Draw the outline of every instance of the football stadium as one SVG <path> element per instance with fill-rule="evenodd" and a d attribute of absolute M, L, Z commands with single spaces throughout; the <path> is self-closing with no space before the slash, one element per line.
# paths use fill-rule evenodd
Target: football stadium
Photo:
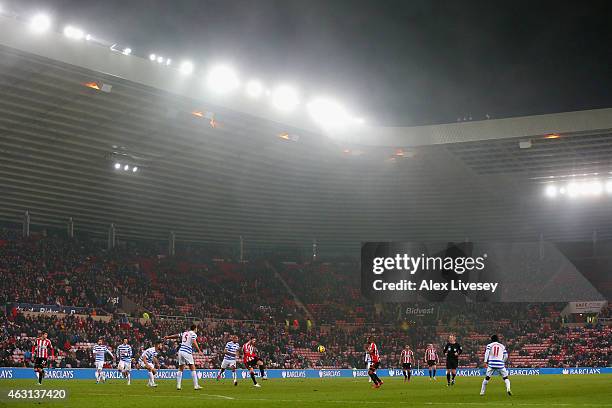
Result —
<path fill-rule="evenodd" d="M 407 1 L 194 1 L 6 1 L 0 9 L 0 406 L 130 407 L 197 406 L 224 407 L 455 406 L 612 407 L 612 87 L 608 3 L 593 1 L 583 5 Z"/>

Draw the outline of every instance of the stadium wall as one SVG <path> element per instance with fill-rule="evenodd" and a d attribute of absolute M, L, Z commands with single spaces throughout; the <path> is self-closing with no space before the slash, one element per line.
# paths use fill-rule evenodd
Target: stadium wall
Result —
<path fill-rule="evenodd" d="M 368 378 L 367 370 L 361 369 L 286 369 L 267 369 L 268 378 L 273 379 L 300 378 Z M 548 375 L 552 374 L 575 375 L 598 374 L 612 374 L 612 367 L 580 367 L 576 368 L 509 368 L 510 375 Z M 95 376 L 95 368 L 68 368 L 64 369 L 47 369 L 45 379 L 78 380 L 88 379 L 93 380 Z M 36 379 L 32 368 L 21 368 L 5 367 L 0 369 L 0 381 L 12 379 Z M 460 376 L 484 376 L 485 369 L 460 368 L 456 373 Z M 402 377 L 402 369 L 395 368 L 393 369 L 379 369 L 378 373 L 380 377 Z M 160 369 L 157 375 L 157 379 L 175 379 L 178 370 Z M 219 370 L 197 370 L 198 379 L 215 379 Z M 132 369 L 132 379 L 144 380 L 148 378 L 146 370 L 140 370 Z M 122 375 L 115 369 L 105 369 L 107 379 L 123 379 Z M 428 376 L 427 369 L 412 369 L 412 376 Z M 239 369 L 238 378 L 248 379 L 249 375 L 247 370 Z M 231 378 L 231 373 L 225 372 L 222 378 Z"/>

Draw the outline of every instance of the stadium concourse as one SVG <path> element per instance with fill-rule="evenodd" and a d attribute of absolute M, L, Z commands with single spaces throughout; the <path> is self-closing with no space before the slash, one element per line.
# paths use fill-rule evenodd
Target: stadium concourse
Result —
<path fill-rule="evenodd" d="M 182 331 L 192 321 L 199 322 L 202 353 L 195 353 L 198 368 L 218 368 L 223 355 L 223 347 L 230 334 L 236 333 L 242 342 L 251 333 L 258 338 L 261 355 L 271 368 L 364 368 L 364 344 L 368 335 L 374 335 L 379 343 L 383 367 L 397 366 L 402 348 L 409 343 L 422 366 L 426 344 L 433 342 L 440 351 L 449 333 L 455 333 L 464 347 L 459 363 L 464 367 L 482 367 L 484 347 L 491 333 L 499 333 L 509 349 L 511 367 L 610 367 L 612 351 L 609 307 L 592 316 L 560 316 L 565 304 L 373 305 L 361 298 L 355 273 L 356 263 L 346 260 L 323 262 L 290 262 L 276 258 L 265 258 L 239 263 L 218 248 L 192 247 L 173 256 L 165 256 L 153 245 L 138 241 L 107 251 L 105 243 L 86 237 L 68 238 L 59 233 L 36 233 L 25 239 L 15 230 L 3 229 L 0 235 L 0 299 L 6 306 L 1 318 L 3 327 L 0 366 L 28 366 L 31 361 L 32 342 L 40 332 L 47 331 L 59 357 L 51 363 L 58 367 L 93 367 L 91 347 L 101 337 L 113 350 L 127 335 L 137 355 L 157 338 Z M 161 367 L 176 368 L 176 349 L 171 342 L 166 342 L 161 357 Z M 425 311 L 421 317 L 405 313 L 407 308 Z M 73 309 L 74 316 L 54 313 Z M 325 344 L 325 353 L 316 352 L 319 344 Z M 43 304 L 48 313 L 38 312 Z"/>

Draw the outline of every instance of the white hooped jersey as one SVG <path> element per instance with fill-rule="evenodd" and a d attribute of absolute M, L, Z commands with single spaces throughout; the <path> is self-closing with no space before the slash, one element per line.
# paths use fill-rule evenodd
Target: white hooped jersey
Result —
<path fill-rule="evenodd" d="M 364 360 L 366 363 L 370 363 L 371 361 L 371 357 L 369 353 L 370 352 L 365 352 L 365 355 Z"/>
<path fill-rule="evenodd" d="M 487 363 L 490 368 L 494 369 L 498 369 L 505 368 L 505 363 L 508 357 L 507 351 L 504 345 L 498 342 L 492 342 L 487 345 L 484 358 L 485 363 Z"/>
<path fill-rule="evenodd" d="M 105 354 L 108 353 L 112 355 L 110 351 L 106 345 L 102 345 L 96 344 L 93 348 L 93 353 L 95 357 L 95 362 L 104 362 L 105 360 Z"/>
<path fill-rule="evenodd" d="M 156 349 L 154 348 L 156 347 L 150 347 L 144 351 L 140 358 L 140 360 L 150 364 L 154 363 L 153 362 L 153 358 L 157 357 L 158 354 Z"/>
<path fill-rule="evenodd" d="M 132 349 L 130 345 L 128 344 L 122 344 L 117 347 L 117 353 L 120 359 L 120 360 L 125 362 L 130 363 L 132 358 Z"/>
<path fill-rule="evenodd" d="M 239 344 L 232 341 L 230 341 L 226 343 L 226 344 L 224 352 L 224 359 L 230 361 L 235 361 L 236 359 L 237 350 L 240 348 Z"/>
<path fill-rule="evenodd" d="M 197 334 L 193 331 L 189 331 L 183 332 L 181 335 L 181 346 L 180 344 L 179 352 L 185 352 L 189 354 L 193 354 L 193 346 L 194 340 L 195 342 L 197 338 Z"/>

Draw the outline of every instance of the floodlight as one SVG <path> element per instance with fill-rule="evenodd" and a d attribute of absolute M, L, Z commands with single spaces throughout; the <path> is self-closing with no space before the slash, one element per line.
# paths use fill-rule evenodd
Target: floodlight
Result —
<path fill-rule="evenodd" d="M 50 17 L 44 14 L 36 14 L 30 21 L 29 28 L 35 33 L 41 33 L 47 31 L 51 25 L 51 21 Z"/>
<path fill-rule="evenodd" d="M 129 165 L 126 164 L 123 168 L 125 171 L 129 170 Z"/>
<path fill-rule="evenodd" d="M 66 26 L 63 32 L 66 37 L 72 39 L 76 40 L 80 40 L 84 38 L 85 36 L 84 32 L 80 29 L 72 26 Z"/>
<path fill-rule="evenodd" d="M 230 92 L 236 89 L 239 85 L 238 75 L 234 69 L 225 65 L 220 65 L 213 68 L 209 73 L 207 79 L 207 87 L 215 92 L 222 94 Z"/>
<path fill-rule="evenodd" d="M 193 72 L 194 68 L 194 66 L 192 62 L 188 61 L 183 61 L 180 66 L 179 69 L 180 72 L 185 75 L 189 75 Z"/>
<path fill-rule="evenodd" d="M 351 121 L 351 117 L 345 108 L 338 102 L 332 99 L 324 98 L 315 99 L 307 105 L 307 109 L 313 120 L 323 127 L 329 129 L 333 128 L 335 129 L 344 127 Z"/>
<path fill-rule="evenodd" d="M 298 91 L 292 87 L 287 85 L 281 85 L 274 90 L 272 94 L 272 103 L 274 107 L 282 111 L 288 112 L 294 110 L 298 106 L 299 102 L 299 98 Z"/>
<path fill-rule="evenodd" d="M 545 193 L 547 197 L 553 198 L 557 196 L 558 190 L 556 186 L 551 184 L 552 185 L 548 185 L 545 190 Z"/>
<path fill-rule="evenodd" d="M 132 169 L 132 173 L 133 171 L 134 173 L 138 171 L 138 167 L 136 166 L 135 165 Z"/>
<path fill-rule="evenodd" d="M 156 61 L 157 57 L 155 54 L 151 54 L 150 53 L 149 58 L 151 61 Z"/>
<path fill-rule="evenodd" d="M 260 97 L 264 90 L 261 82 L 257 80 L 252 80 L 247 83 L 246 90 L 247 95 L 251 97 L 256 99 Z"/>
<path fill-rule="evenodd" d="M 132 49 L 128 47 L 129 48 L 125 48 L 122 50 L 122 54 L 127 56 L 131 54 L 132 53 Z"/>
<path fill-rule="evenodd" d="M 121 168 L 121 164 L 117 162 L 117 163 L 114 164 L 114 168 L 118 170 Z"/>

